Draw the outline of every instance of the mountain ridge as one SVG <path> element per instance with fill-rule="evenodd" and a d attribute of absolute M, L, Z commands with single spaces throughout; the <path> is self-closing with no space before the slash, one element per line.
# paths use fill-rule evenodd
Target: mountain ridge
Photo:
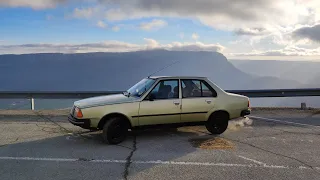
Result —
<path fill-rule="evenodd" d="M 271 88 L 284 87 L 293 88 L 297 82 L 283 80 L 271 77 L 264 77 L 254 76 L 249 73 L 240 70 L 226 58 L 223 54 L 218 52 L 198 51 L 171 51 L 159 49 L 155 50 L 128 52 L 110 52 L 80 53 L 75 54 L 59 53 L 39 53 L 35 54 L 5 55 L 0 55 L 0 68 L 2 76 L 0 78 L 3 83 L 2 89 L 11 90 L 15 90 L 22 86 L 27 90 L 39 90 L 42 88 L 49 90 L 58 90 L 57 86 L 61 86 L 61 90 L 73 89 L 88 90 L 117 90 L 117 88 L 127 88 L 143 78 L 165 67 L 164 69 L 153 75 L 177 75 L 200 76 L 205 76 L 209 78 L 220 86 L 225 89 L 240 89 Z M 121 81 L 113 88 L 109 85 L 104 86 L 97 83 L 105 81 L 114 84 L 110 76 L 120 78 L 126 86 L 121 86 Z M 82 82 L 92 82 L 92 86 L 85 85 L 81 86 Z M 127 76 L 133 79 L 134 80 L 127 80 Z M 9 76 L 12 80 L 4 79 Z M 26 81 L 21 81 L 22 76 Z M 96 83 L 90 81 L 96 79 Z M 53 87 L 52 83 L 58 85 Z M 73 81 L 65 79 L 68 78 Z"/>
<path fill-rule="evenodd" d="M 123 52 L 104 53 L 106 52 L 86 53 L 69 54 L 59 53 L 47 53 L 12 55 L 0 55 L 0 91 L 113 91 L 126 90 L 142 79 L 152 74 L 155 76 L 203 76 L 207 77 L 220 87 L 227 90 L 266 89 L 283 89 L 303 87 L 305 85 L 293 80 L 283 80 L 279 78 L 270 76 L 259 76 L 251 75 L 250 69 L 242 71 L 233 64 L 222 54 L 217 52 L 197 51 L 178 51 L 156 50 L 151 50 L 147 51 Z M 265 101 L 253 99 L 258 104 Z"/>
<path fill-rule="evenodd" d="M 286 80 L 294 80 L 300 82 L 303 86 L 312 88 L 317 86 L 312 85 L 320 83 L 320 78 L 317 82 L 315 77 L 320 76 L 320 62 L 310 61 L 300 61 L 268 60 L 228 60 L 236 67 L 242 71 L 246 71 L 250 70 L 250 74 L 256 76 L 271 76 Z"/>

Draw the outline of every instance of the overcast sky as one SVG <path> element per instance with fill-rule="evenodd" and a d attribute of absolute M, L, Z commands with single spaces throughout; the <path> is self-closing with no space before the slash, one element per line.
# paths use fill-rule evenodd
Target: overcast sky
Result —
<path fill-rule="evenodd" d="M 171 50 L 190 50 L 217 51 L 222 53 L 230 59 L 255 59 L 320 60 L 320 0 L 314 0 L 185 0 L 0 0 L 0 54 L 15 53 L 13 54 L 30 53 L 55 52 L 70 53 L 103 51 L 108 52 L 115 52 L 131 51 L 160 48 Z"/>

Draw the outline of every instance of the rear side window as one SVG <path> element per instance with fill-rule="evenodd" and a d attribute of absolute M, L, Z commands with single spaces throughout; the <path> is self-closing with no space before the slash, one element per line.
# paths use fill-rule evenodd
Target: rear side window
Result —
<path fill-rule="evenodd" d="M 217 95 L 216 91 L 211 87 L 210 86 L 207 82 L 203 81 L 201 81 L 202 93 L 202 97 L 216 97 Z"/>
<path fill-rule="evenodd" d="M 217 95 L 216 91 L 206 82 L 202 80 L 196 80 L 193 79 L 189 80 L 181 80 L 182 90 L 182 96 L 183 98 L 196 97 L 216 97 Z"/>

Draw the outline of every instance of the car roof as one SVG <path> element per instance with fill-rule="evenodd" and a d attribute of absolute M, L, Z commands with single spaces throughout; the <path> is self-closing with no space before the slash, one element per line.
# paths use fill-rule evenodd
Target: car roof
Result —
<path fill-rule="evenodd" d="M 207 79 L 207 77 L 195 76 L 151 76 L 148 78 L 155 79 Z"/>

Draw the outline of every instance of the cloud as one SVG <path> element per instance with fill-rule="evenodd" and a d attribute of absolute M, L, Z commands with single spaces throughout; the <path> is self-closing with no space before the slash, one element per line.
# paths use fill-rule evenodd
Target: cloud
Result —
<path fill-rule="evenodd" d="M 320 21 L 320 0 L 253 0 L 200 0 L 196 1 L 192 0 L 123 0 L 0 0 L 0 6 L 9 7 L 30 7 L 36 9 L 54 8 L 54 7 L 65 4 L 73 4 L 69 7 L 76 7 L 68 17 L 84 19 L 88 19 L 95 23 L 99 20 L 108 21 L 114 21 L 116 25 L 112 29 L 116 31 L 123 28 L 118 21 L 132 20 L 146 18 L 158 19 L 169 18 L 173 18 L 195 20 L 214 29 L 229 31 L 238 35 L 234 42 L 238 42 L 237 46 L 242 46 L 247 43 L 250 44 L 249 49 L 260 49 L 267 54 L 278 52 L 285 54 L 294 52 L 282 51 L 285 47 L 302 45 L 302 47 L 311 42 L 319 42 L 318 24 Z M 155 26 L 149 24 L 153 21 L 144 23 L 141 27 L 147 30 L 153 29 Z M 271 52 L 267 53 L 268 49 L 280 49 Z"/>
<path fill-rule="evenodd" d="M 257 36 L 264 35 L 268 33 L 269 33 L 266 29 L 262 28 L 241 28 L 237 30 L 235 30 L 235 34 L 238 35 L 242 35 Z"/>
<path fill-rule="evenodd" d="M 286 43 L 291 43 L 291 39 L 285 39 L 284 34 L 291 32 L 299 25 L 312 25 L 320 20 L 320 1 L 314 0 L 254 0 L 227 0 L 223 1 L 219 0 L 201 0 L 197 1 L 189 0 L 173 0 L 169 1 L 149 0 L 98 0 L 99 3 L 92 7 L 79 9 L 75 9 L 73 13 L 73 17 L 78 17 L 98 19 L 104 18 L 109 21 L 116 21 L 131 20 L 145 18 L 176 18 L 196 20 L 205 25 L 220 30 L 224 30 L 232 32 L 239 36 L 251 38 L 246 41 L 251 43 L 251 45 L 259 43 L 262 39 L 267 39 L 269 44 L 274 43 L 278 45 L 287 45 Z M 140 27 L 146 29 L 153 29 L 146 23 Z"/>
<path fill-rule="evenodd" d="M 139 45 L 127 43 L 116 41 L 108 41 L 99 43 L 75 44 L 33 44 L 11 45 L 7 45 L 1 46 L 0 44 L 0 53 L 3 54 L 14 54 L 37 53 L 73 53 L 96 52 L 122 52 L 138 50 L 141 48 Z"/>
<path fill-rule="evenodd" d="M 154 39 L 144 38 L 144 39 L 147 44 L 147 48 L 150 49 L 159 48 L 160 47 L 159 43 L 155 40 Z"/>
<path fill-rule="evenodd" d="M 283 49 L 274 50 L 262 51 L 254 51 L 247 53 L 230 53 L 231 56 L 319 56 L 320 54 L 320 48 L 312 49 L 302 48 L 294 46 L 290 47 L 287 47 Z"/>
<path fill-rule="evenodd" d="M 51 8 L 60 4 L 64 4 L 68 3 L 74 5 L 78 5 L 83 3 L 92 5 L 93 3 L 95 7 L 83 8 L 76 8 L 73 13 L 73 17 L 81 18 L 105 18 L 110 21 L 116 21 L 130 19 L 137 19 L 145 17 L 177 17 L 182 18 L 197 19 L 205 25 L 220 29 L 235 31 L 244 28 L 264 28 L 267 26 L 275 26 L 284 27 L 293 26 L 298 23 L 310 25 L 320 20 L 320 2 L 317 0 L 255 0 L 200 0 L 196 1 L 192 0 L 167 0 L 165 1 L 153 0 L 69 0 L 0 0 L 0 6 L 13 7 Z"/>
<path fill-rule="evenodd" d="M 107 23 L 106 25 L 103 21 L 98 21 L 96 25 L 101 28 L 106 28 L 107 27 Z"/>
<path fill-rule="evenodd" d="M 119 26 L 116 26 L 112 27 L 112 30 L 116 32 L 117 32 L 121 29 L 120 28 Z"/>
<path fill-rule="evenodd" d="M 175 17 L 197 19 L 204 24 L 216 28 L 220 29 L 235 30 L 241 28 L 265 28 L 265 26 L 288 26 L 297 24 L 297 22 L 312 23 L 313 21 L 309 21 L 310 17 L 314 17 L 314 21 L 315 21 L 320 18 L 317 16 L 318 10 L 315 8 L 320 6 L 320 4 L 316 1 L 274 0 L 264 1 L 266 0 L 227 0 L 223 1 L 219 0 L 201 0 L 197 1 L 191 0 L 173 0 L 169 1 L 147 0 L 133 0 L 129 1 L 125 0 L 100 0 L 101 6 L 115 7 L 106 9 L 105 17 L 109 20 L 114 21 L 129 19 L 137 19 L 145 17 Z"/>
<path fill-rule="evenodd" d="M 292 32 L 292 35 L 294 38 L 301 39 L 305 38 L 316 42 L 320 42 L 320 24 L 316 24 L 312 26 L 306 26 L 299 28 Z"/>
<path fill-rule="evenodd" d="M 192 43 L 184 42 L 186 43 L 177 42 L 173 42 L 173 43 L 162 46 L 162 48 L 169 50 L 178 51 L 208 51 L 219 52 L 223 52 L 225 48 L 225 47 L 219 44 L 205 44 L 201 42 Z"/>
<path fill-rule="evenodd" d="M 115 5 L 120 8 L 112 11 L 115 13 L 114 17 L 119 17 L 113 19 L 120 19 L 125 16 L 118 16 L 121 14 L 130 13 L 138 15 L 138 14 L 151 13 L 150 16 L 157 15 L 163 15 L 161 16 L 169 15 L 189 17 L 194 16 L 202 16 L 209 17 L 212 15 L 217 15 L 223 17 L 251 20 L 258 19 L 258 17 L 262 18 L 264 16 L 256 11 L 264 8 L 271 11 L 274 6 L 270 3 L 263 0 L 257 0 L 253 2 L 252 0 L 241 0 L 236 2 L 236 5 L 234 0 L 227 0 L 223 1 L 217 0 L 198 0 L 200 1 L 186 0 L 183 1 L 179 0 L 164 1 L 150 0 L 134 0 L 130 1 L 124 0 L 99 0 L 103 3 Z M 274 2 L 276 0 L 270 0 Z M 255 13 L 251 12 L 254 11 Z"/>
<path fill-rule="evenodd" d="M 100 8 L 98 7 L 90 7 L 88 8 L 75 8 L 71 16 L 71 17 L 81 19 L 89 19 L 96 15 L 98 14 L 96 13 L 100 11 Z"/>
<path fill-rule="evenodd" d="M 200 36 L 196 33 L 193 33 L 191 37 L 193 40 L 197 40 L 199 37 Z"/>
<path fill-rule="evenodd" d="M 34 9 L 42 9 L 53 8 L 57 6 L 59 4 L 65 3 L 69 0 L 0 0 L 0 8 L 1 6 L 6 7 L 30 7 Z"/>
<path fill-rule="evenodd" d="M 98 52 L 124 52 L 144 50 L 161 49 L 176 51 L 208 51 L 221 52 L 225 49 L 222 45 L 216 44 L 206 44 L 199 42 L 194 43 L 182 42 L 174 42 L 167 44 L 161 44 L 155 40 L 151 39 L 145 38 L 145 44 L 135 44 L 117 41 L 107 41 L 98 43 L 76 44 L 33 44 L 11 45 L 0 45 L 0 54 L 15 54 L 38 53 L 75 53 Z"/>
<path fill-rule="evenodd" d="M 140 27 L 140 29 L 146 30 L 148 31 L 153 29 L 157 29 L 167 26 L 167 22 L 163 20 L 155 19 L 150 22 L 142 22 L 139 27 Z"/>

